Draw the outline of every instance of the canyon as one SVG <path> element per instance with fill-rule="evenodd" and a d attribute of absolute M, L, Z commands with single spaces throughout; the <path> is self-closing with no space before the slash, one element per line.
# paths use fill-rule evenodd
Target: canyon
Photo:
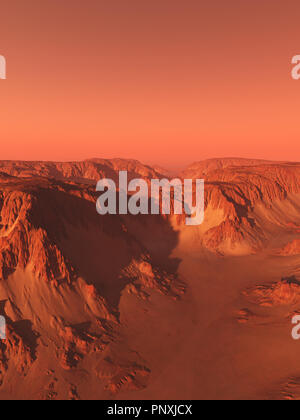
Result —
<path fill-rule="evenodd" d="M 0 161 L 0 315 L 5 317 L 7 324 L 7 339 L 0 342 L 0 399 L 112 399 L 300 399 L 300 372 L 298 366 L 299 343 L 291 338 L 292 318 L 300 312 L 300 163 L 263 161 L 232 158 L 196 162 L 177 175 L 182 179 L 205 179 L 205 218 L 201 226 L 186 226 L 184 215 L 99 215 L 96 211 L 96 184 L 100 179 L 109 178 L 117 182 L 120 171 L 127 171 L 129 180 L 141 178 L 148 182 L 152 179 L 173 178 L 166 170 L 125 159 L 92 159 L 80 162 L 38 162 Z"/>

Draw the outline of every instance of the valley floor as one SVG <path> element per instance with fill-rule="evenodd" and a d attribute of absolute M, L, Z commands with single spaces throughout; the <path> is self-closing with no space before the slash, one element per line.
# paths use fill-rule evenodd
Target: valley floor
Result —
<path fill-rule="evenodd" d="M 127 394 L 123 398 L 176 399 L 258 399 L 285 398 L 289 396 L 288 387 L 300 377 L 299 358 L 300 342 L 294 341 L 291 336 L 292 326 L 290 312 L 297 307 L 263 307 L 250 303 L 243 294 L 245 290 L 259 285 L 277 281 L 290 274 L 292 264 L 296 265 L 298 259 L 266 256 L 237 257 L 229 258 L 209 258 L 204 260 L 179 253 L 175 255 L 182 258 L 179 270 L 187 284 L 187 294 L 181 302 L 176 302 L 176 309 L 172 306 L 156 309 L 160 314 L 154 326 L 149 319 L 149 326 L 151 347 L 147 348 L 144 335 L 136 337 L 135 348 L 139 348 L 148 360 L 152 358 L 153 376 L 148 387 L 137 395 Z M 294 387 L 292 396 L 300 392 L 300 380 L 299 385 Z M 169 326 L 163 328 L 159 325 L 161 321 Z M 242 318 L 247 313 L 252 314 L 246 319 Z M 127 328 L 129 336 L 133 324 Z M 158 298 L 154 304 L 159 305 Z"/>

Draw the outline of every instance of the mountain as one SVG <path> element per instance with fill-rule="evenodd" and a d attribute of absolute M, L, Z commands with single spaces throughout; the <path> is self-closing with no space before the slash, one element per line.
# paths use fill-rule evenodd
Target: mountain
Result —
<path fill-rule="evenodd" d="M 300 237 L 300 164 L 236 159 L 211 160 L 195 164 L 181 173 L 180 177 L 205 178 L 205 221 L 200 227 L 187 227 L 182 216 L 99 216 L 96 211 L 96 183 L 102 176 L 118 180 L 118 170 L 128 170 L 131 178 L 141 177 L 147 180 L 168 176 L 164 170 L 145 165 L 133 160 L 113 160 L 93 159 L 81 162 L 58 163 L 0 161 L 0 314 L 7 320 L 7 340 L 0 341 L 0 399 L 178 399 L 285 398 L 291 388 L 290 396 L 295 399 L 300 392 L 298 382 L 293 380 L 298 371 L 297 346 L 291 338 L 291 316 L 300 310 Z"/>
<path fill-rule="evenodd" d="M 138 178 L 154 178 L 161 177 L 160 169 L 155 169 L 134 160 L 118 159 L 107 160 L 103 159 L 91 159 L 79 162 L 37 162 L 15 161 L 0 161 L 0 172 L 14 177 L 25 178 L 42 177 L 59 180 L 95 184 L 99 179 L 104 177 L 116 180 L 118 177 L 117 173 L 120 171 L 127 171 L 129 179 Z"/>
<path fill-rule="evenodd" d="M 229 168 L 242 167 L 261 166 L 259 165 L 273 164 L 277 165 L 281 162 L 274 162 L 266 160 L 251 159 L 241 158 L 216 158 L 214 159 L 209 159 L 201 161 L 196 162 L 186 168 L 183 172 L 182 176 L 186 178 L 195 178 L 196 176 L 201 177 L 205 176 L 212 171 Z"/>
<path fill-rule="evenodd" d="M 275 229 L 278 236 L 281 229 L 283 235 L 286 231 L 297 233 L 297 226 L 293 227 L 298 217 L 300 204 L 298 195 L 300 187 L 300 164 L 288 163 L 259 163 L 252 161 L 246 166 L 244 161 L 240 159 L 241 167 L 236 159 L 234 166 L 227 166 L 221 169 L 207 169 L 207 174 L 204 178 L 206 183 L 206 215 L 204 223 L 199 229 L 204 246 L 214 251 L 218 251 L 222 253 L 243 252 L 253 252 L 264 247 L 273 239 Z M 193 166 L 192 175 L 188 170 L 183 173 L 183 177 L 202 178 L 204 165 L 200 163 L 198 171 L 197 166 Z M 224 167 L 224 159 L 218 164 Z M 231 162 L 230 158 L 226 163 Z"/>
<path fill-rule="evenodd" d="M 7 340 L 0 343 L 0 395 L 12 397 L 47 398 L 79 396 L 75 379 L 63 379 L 66 373 L 84 365 L 89 373 L 89 381 L 102 384 L 100 393 L 113 395 L 123 389 L 138 390 L 146 386 L 150 371 L 145 361 L 121 338 L 120 301 L 123 294 L 145 301 L 153 291 L 172 301 L 180 298 L 184 290 L 184 286 L 174 273 L 155 264 L 149 252 L 134 236 L 126 225 L 126 221 L 117 216 L 101 217 L 97 214 L 95 205 L 96 197 L 94 188 L 61 181 L 39 176 L 17 177 L 13 176 L 4 177 L 0 192 L 1 214 L 0 239 L 0 285 L 1 315 L 5 316 L 8 325 Z M 24 386 L 16 376 L 15 371 L 31 385 L 24 391 Z M 161 220 L 161 229 L 169 230 Z M 13 395 L 5 392 L 13 386 Z M 31 172 L 37 171 L 38 164 L 31 168 Z M 61 171 L 68 171 L 71 166 L 67 165 Z M 70 168 L 73 174 L 77 171 Z"/>

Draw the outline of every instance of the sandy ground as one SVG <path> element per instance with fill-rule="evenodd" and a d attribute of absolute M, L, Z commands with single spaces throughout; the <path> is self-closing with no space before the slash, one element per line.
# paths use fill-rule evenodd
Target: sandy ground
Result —
<path fill-rule="evenodd" d="M 300 376 L 299 359 L 300 342 L 294 341 L 291 337 L 292 326 L 290 312 L 298 308 L 289 306 L 265 308 L 250 303 L 243 293 L 248 288 L 263 284 L 280 281 L 282 277 L 289 275 L 299 263 L 299 257 L 284 258 L 271 256 L 266 251 L 263 255 L 255 256 L 222 258 L 218 257 L 200 257 L 196 251 L 194 255 L 187 251 L 186 244 L 179 243 L 172 256 L 180 260 L 179 272 L 187 285 L 187 293 L 181 302 L 167 302 L 159 296 L 152 296 L 151 301 L 144 314 L 133 310 L 134 302 L 126 297 L 121 303 L 122 319 L 127 326 L 125 333 L 134 348 L 148 360 L 153 369 L 149 386 L 136 394 L 130 393 L 122 394 L 122 398 L 171 399 L 265 399 L 286 397 L 285 388 L 291 379 Z M 251 311 L 252 317 L 245 323 L 238 323 L 239 312 L 244 309 Z M 296 387 L 297 393 L 300 386 L 297 382 Z M 151 312 L 151 317 L 147 316 L 147 312 Z"/>

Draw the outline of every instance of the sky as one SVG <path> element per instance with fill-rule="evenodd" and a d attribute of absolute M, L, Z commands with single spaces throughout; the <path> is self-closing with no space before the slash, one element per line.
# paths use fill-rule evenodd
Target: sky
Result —
<path fill-rule="evenodd" d="M 12 0 L 1 3 L 0 52 L 7 59 L 7 80 L 0 80 L 0 119 L 1 159 L 42 160 L 79 160 L 96 157 L 111 158 L 115 157 L 132 158 L 170 168 L 184 166 L 195 161 L 216 157 L 246 157 L 279 160 L 300 160 L 300 81 L 291 79 L 292 57 L 300 53 L 300 0 L 98 0 Z"/>

